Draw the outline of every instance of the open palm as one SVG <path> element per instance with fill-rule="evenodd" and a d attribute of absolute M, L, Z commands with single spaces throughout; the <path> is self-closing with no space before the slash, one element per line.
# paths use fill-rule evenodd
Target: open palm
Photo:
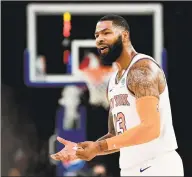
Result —
<path fill-rule="evenodd" d="M 77 159 L 76 153 L 76 149 L 75 149 L 77 146 L 77 144 L 73 142 L 69 141 L 66 140 L 60 137 L 57 137 L 57 140 L 64 145 L 66 146 L 60 151 L 55 154 L 53 154 L 52 153 L 51 158 L 58 161 L 64 161 L 73 160 Z"/>

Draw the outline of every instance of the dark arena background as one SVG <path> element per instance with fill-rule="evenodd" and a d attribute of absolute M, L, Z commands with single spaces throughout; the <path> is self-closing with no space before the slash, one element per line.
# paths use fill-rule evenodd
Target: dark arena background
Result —
<path fill-rule="evenodd" d="M 49 155 L 64 147 L 55 140 L 57 135 L 76 142 L 88 140 L 94 141 L 107 133 L 108 103 L 106 99 L 106 85 L 108 77 L 103 78 L 99 71 L 101 66 L 95 46 L 94 33 L 96 23 L 103 15 L 112 13 L 121 15 L 127 19 L 131 29 L 131 37 L 133 45 L 138 52 L 153 56 L 162 67 L 166 74 L 169 90 L 174 126 L 178 143 L 178 152 L 183 159 L 185 176 L 192 176 L 192 140 L 191 136 L 192 118 L 191 111 L 192 89 L 192 58 L 191 54 L 192 26 L 192 2 L 186 2 L 97 2 L 17 2 L 5 1 L 1 3 L 2 29 L 1 38 L 2 42 L 1 55 L 2 84 L 1 91 L 2 114 L 1 123 L 1 170 L 2 176 L 41 176 L 45 177 L 64 176 L 106 176 L 119 177 L 119 153 L 97 157 L 88 163 L 83 161 L 57 162 L 51 160 Z M 89 77 L 94 72 L 94 79 Z"/>

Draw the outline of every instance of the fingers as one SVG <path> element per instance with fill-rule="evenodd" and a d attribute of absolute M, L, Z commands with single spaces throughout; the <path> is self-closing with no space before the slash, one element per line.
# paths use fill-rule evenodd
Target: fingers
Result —
<path fill-rule="evenodd" d="M 83 160 L 87 160 L 86 153 L 85 154 L 84 150 L 79 150 L 76 152 L 76 156 L 80 159 Z"/>
<path fill-rule="evenodd" d="M 61 143 L 65 145 L 66 145 L 70 142 L 60 137 L 57 137 L 57 140 Z"/>
<path fill-rule="evenodd" d="M 82 160 L 88 160 L 88 155 L 86 151 L 83 149 L 81 148 L 76 151 L 76 156 Z"/>
<path fill-rule="evenodd" d="M 58 154 L 57 153 L 55 154 L 50 155 L 51 158 L 57 161 L 60 161 L 60 158 Z"/>
<path fill-rule="evenodd" d="M 79 148 L 76 152 L 76 154 L 77 156 L 86 154 L 85 150 L 81 148 Z"/>
<path fill-rule="evenodd" d="M 90 161 L 90 157 L 84 152 L 83 153 L 81 152 L 77 152 L 76 154 L 77 158 L 82 159 L 80 160 Z M 83 151 L 83 150 L 82 149 L 82 151 Z"/>
<path fill-rule="evenodd" d="M 88 142 L 84 141 L 86 142 L 81 142 L 77 144 L 78 148 L 85 148 L 91 143 L 89 142 Z"/>
<path fill-rule="evenodd" d="M 64 153 L 61 151 L 57 152 L 59 153 L 53 154 L 52 153 L 51 158 L 57 161 L 62 161 L 66 160 L 66 162 L 69 158 L 68 155 Z"/>
<path fill-rule="evenodd" d="M 59 154 L 61 160 L 63 161 L 64 160 L 68 160 L 68 154 L 62 151 L 60 151 Z"/>
<path fill-rule="evenodd" d="M 82 160 L 89 161 L 89 159 L 87 157 L 83 156 L 78 156 L 78 158 Z"/>

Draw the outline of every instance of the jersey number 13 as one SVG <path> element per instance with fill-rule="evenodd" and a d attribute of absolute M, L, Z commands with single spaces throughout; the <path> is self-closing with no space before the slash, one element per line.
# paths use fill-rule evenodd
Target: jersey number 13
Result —
<path fill-rule="evenodd" d="M 124 132 L 125 130 L 126 132 L 126 126 L 125 117 L 123 113 L 122 112 L 118 112 L 120 113 L 114 114 L 114 118 L 116 127 L 116 130 L 117 134 L 120 134 Z"/>

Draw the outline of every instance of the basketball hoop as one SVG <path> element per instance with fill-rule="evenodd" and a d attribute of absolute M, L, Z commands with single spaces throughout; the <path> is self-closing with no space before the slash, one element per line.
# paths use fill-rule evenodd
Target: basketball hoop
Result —
<path fill-rule="evenodd" d="M 109 104 L 106 96 L 106 92 L 108 85 L 109 79 L 113 71 L 114 71 L 112 67 L 105 67 L 101 66 L 97 68 L 87 68 L 83 70 L 82 69 L 83 77 L 84 77 L 87 84 L 88 90 L 89 88 L 90 96 L 90 103 L 94 105 L 103 106 L 106 110 L 109 106 Z"/>

